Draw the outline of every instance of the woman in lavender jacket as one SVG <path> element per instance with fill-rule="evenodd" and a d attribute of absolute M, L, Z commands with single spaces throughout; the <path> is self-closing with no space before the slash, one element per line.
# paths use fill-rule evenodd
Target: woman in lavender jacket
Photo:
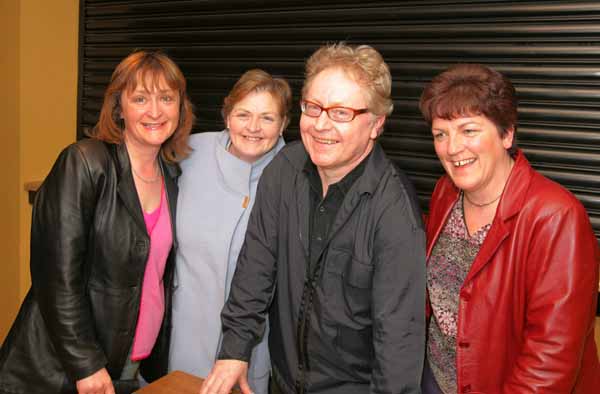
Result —
<path fill-rule="evenodd" d="M 171 342 L 169 370 L 182 370 L 205 378 L 215 361 L 221 339 L 221 327 L 220 312 L 228 295 L 239 252 L 242 245 L 259 178 L 264 168 L 284 145 L 282 134 L 288 123 L 291 104 L 291 89 L 286 81 L 255 69 L 243 74 L 224 101 L 222 113 L 227 128 L 223 131 L 196 134 L 189 138 L 193 153 L 182 163 L 183 175 L 179 181 L 177 225 L 178 242 Z M 255 348 L 250 363 L 249 382 L 255 394 L 267 394 L 270 363 L 266 334 Z"/>

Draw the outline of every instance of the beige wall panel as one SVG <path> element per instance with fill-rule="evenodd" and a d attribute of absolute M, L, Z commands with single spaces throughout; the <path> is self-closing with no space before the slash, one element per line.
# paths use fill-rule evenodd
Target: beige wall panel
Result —
<path fill-rule="evenodd" d="M 0 173 L 0 181 L 6 192 L 0 201 L 5 225 L 0 236 L 4 263 L 0 265 L 0 297 L 1 301 L 0 338 L 3 339 L 30 285 L 29 264 L 29 243 L 31 210 L 24 187 L 25 182 L 43 180 L 61 149 L 76 139 L 76 114 L 79 0 L 48 1 L 44 0 L 0 0 L 0 36 L 2 41 L 3 55 L 0 66 L 4 91 L 1 106 L 3 125 L 2 135 L 3 155 L 7 155 Z"/>
<path fill-rule="evenodd" d="M 2 143 L 2 164 L 0 168 L 0 183 L 2 191 L 0 195 L 0 211 L 2 226 L 0 226 L 0 253 L 2 253 L 0 269 L 0 339 L 4 338 L 17 311 L 20 296 L 18 287 L 20 270 L 19 253 L 19 213 L 18 208 L 21 191 L 19 175 L 20 162 L 19 157 L 19 61 L 19 0 L 0 0 L 0 47 L 2 51 L 0 58 L 0 85 L 2 89 L 0 96 L 0 118 L 2 122 L 0 129 L 0 139 Z"/>

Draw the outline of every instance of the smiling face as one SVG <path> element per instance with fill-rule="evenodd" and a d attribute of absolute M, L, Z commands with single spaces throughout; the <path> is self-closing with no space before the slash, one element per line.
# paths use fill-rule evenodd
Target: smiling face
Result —
<path fill-rule="evenodd" d="M 312 161 L 316 165 L 322 180 L 327 184 L 332 184 L 340 180 L 361 162 L 373 149 L 374 143 L 385 120 L 385 116 L 377 116 L 369 112 L 357 115 L 351 122 L 337 122 L 330 119 L 324 110 L 318 117 L 311 117 L 303 113 L 300 120 L 300 130 L 303 143 Z M 368 105 L 363 88 L 342 70 L 337 68 L 328 68 L 316 75 L 306 90 L 303 99 L 317 104 L 323 107 L 341 106 L 356 109 L 366 108 Z"/>
<path fill-rule="evenodd" d="M 478 195 L 482 201 L 492 198 L 501 192 L 510 172 L 512 161 L 506 149 L 511 147 L 514 134 L 513 130 L 509 130 L 501 137 L 496 125 L 485 116 L 467 116 L 448 120 L 435 117 L 432 122 L 432 131 L 436 153 L 446 171 L 456 186 L 472 196 Z"/>
<path fill-rule="evenodd" d="M 253 163 L 274 147 L 284 127 L 284 118 L 280 115 L 280 110 L 277 103 L 269 92 L 263 91 L 250 93 L 235 104 L 226 119 L 226 123 L 230 132 L 231 144 L 229 151 L 240 159 L 249 163 Z"/>
<path fill-rule="evenodd" d="M 137 86 L 131 91 L 124 89 L 121 94 L 121 116 L 125 124 L 124 139 L 129 146 L 134 146 L 139 149 L 158 149 L 176 130 L 179 122 L 180 108 L 180 97 L 179 92 L 170 88 L 166 83 L 163 77 L 158 78 L 157 83 L 153 83 L 153 79 L 149 76 L 145 84 L 138 81 Z"/>

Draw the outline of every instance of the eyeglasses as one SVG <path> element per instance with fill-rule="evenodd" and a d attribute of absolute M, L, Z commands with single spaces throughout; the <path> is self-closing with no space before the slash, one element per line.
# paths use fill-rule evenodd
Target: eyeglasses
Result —
<path fill-rule="evenodd" d="M 306 100 L 301 100 L 301 109 L 302 113 L 310 117 L 319 117 L 324 110 L 330 119 L 337 122 L 350 122 L 358 115 L 369 112 L 368 108 L 358 109 L 348 108 L 350 107 L 339 106 L 323 107 L 316 103 Z"/>

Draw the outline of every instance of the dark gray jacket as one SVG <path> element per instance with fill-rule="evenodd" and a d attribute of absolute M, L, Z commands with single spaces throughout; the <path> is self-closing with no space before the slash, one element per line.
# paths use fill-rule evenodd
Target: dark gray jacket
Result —
<path fill-rule="evenodd" d="M 224 336 L 220 359 L 249 359 L 251 350 L 263 331 L 265 316 L 268 310 L 271 331 L 269 340 L 273 369 L 273 377 L 285 393 L 356 394 L 361 393 L 418 393 L 424 354 L 425 330 L 425 238 L 416 195 L 409 181 L 391 162 L 377 143 L 368 158 L 364 171 L 347 194 L 331 229 L 322 261 L 314 277 L 307 276 L 309 248 L 309 183 L 303 168 L 308 156 L 302 144 L 298 142 L 287 145 L 265 170 L 259 183 L 257 195 L 229 297 L 222 314 Z M 303 336 L 297 336 L 304 318 L 308 322 Z"/>
<path fill-rule="evenodd" d="M 31 237 L 31 264 L 32 286 L 0 351 L 0 393 L 70 393 L 75 391 L 74 382 L 106 367 L 113 379 L 119 378 L 134 336 L 140 303 L 141 289 L 150 243 L 135 186 L 125 145 L 112 145 L 90 138 L 69 146 L 61 153 L 37 194 L 33 207 Z M 167 362 L 173 255 L 172 250 L 164 273 L 166 317 L 152 356 L 144 362 L 145 377 L 151 380 L 166 372 Z M 178 167 L 162 163 L 173 229 L 177 196 L 176 178 L 179 174 Z"/>

